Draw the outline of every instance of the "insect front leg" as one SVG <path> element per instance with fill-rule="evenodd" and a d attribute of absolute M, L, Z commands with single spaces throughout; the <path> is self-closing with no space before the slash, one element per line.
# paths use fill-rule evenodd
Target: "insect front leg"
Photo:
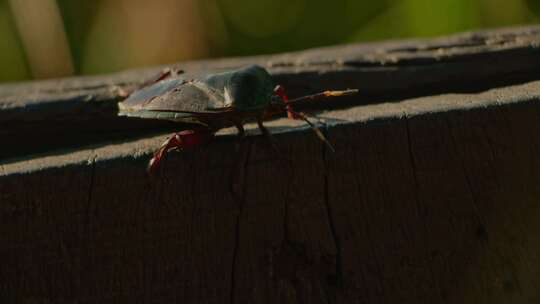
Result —
<path fill-rule="evenodd" d="M 321 140 L 325 143 L 332 152 L 335 152 L 334 148 L 324 135 L 316 125 L 309 121 L 306 114 L 301 112 L 296 112 L 292 107 L 288 97 L 283 86 L 279 85 L 274 89 L 274 93 L 281 98 L 286 107 L 287 114 L 288 118 L 296 120 L 304 120 Z M 347 90 L 345 91 L 327 91 L 313 95 L 309 95 L 295 100 L 295 101 L 299 101 L 303 98 L 308 99 L 315 99 L 321 97 L 321 96 L 325 97 L 340 96 L 349 95 L 357 93 L 357 90 Z"/>

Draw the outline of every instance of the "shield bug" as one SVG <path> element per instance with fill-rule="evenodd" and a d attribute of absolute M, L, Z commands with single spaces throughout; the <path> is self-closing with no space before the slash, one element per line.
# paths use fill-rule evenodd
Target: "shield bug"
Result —
<path fill-rule="evenodd" d="M 186 149 L 203 144 L 211 140 L 216 132 L 220 129 L 233 126 L 237 128 L 239 136 L 244 136 L 244 122 L 256 121 L 261 132 L 268 137 L 270 134 L 263 124 L 263 120 L 282 113 L 287 113 L 290 118 L 304 120 L 309 124 L 319 137 L 331 147 L 320 131 L 306 117 L 303 113 L 294 111 L 293 106 L 300 102 L 327 97 L 354 94 L 358 90 L 330 91 L 289 100 L 282 86 L 275 87 L 271 76 L 264 68 L 255 65 L 240 69 L 211 75 L 199 80 L 186 80 L 169 71 L 165 71 L 154 80 L 147 83 L 140 89 L 130 94 L 128 98 L 119 104 L 119 115 L 143 118 L 171 120 L 191 125 L 189 129 L 174 134 L 166 140 L 154 154 L 149 164 L 150 172 L 158 167 L 161 160 L 167 152 L 176 149 Z"/>

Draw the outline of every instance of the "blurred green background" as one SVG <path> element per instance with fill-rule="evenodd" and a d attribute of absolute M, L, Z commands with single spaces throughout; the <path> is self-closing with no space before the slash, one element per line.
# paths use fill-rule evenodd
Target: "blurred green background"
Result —
<path fill-rule="evenodd" d="M 69 75 L 105 73 L 129 68 L 176 62 L 189 59 L 282 52 L 327 45 L 394 38 L 434 36 L 468 30 L 539 22 L 540 0 L 386 0 L 372 1 L 348 0 L 93 0 L 0 0 L 0 81 L 17 81 L 27 79 L 59 77 Z"/>

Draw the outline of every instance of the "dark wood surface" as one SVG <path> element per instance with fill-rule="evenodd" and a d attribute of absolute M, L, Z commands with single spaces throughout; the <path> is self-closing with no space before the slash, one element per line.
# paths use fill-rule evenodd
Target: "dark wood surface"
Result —
<path fill-rule="evenodd" d="M 159 68 L 102 76 L 0 85 L 0 122 L 4 141 L 0 171 L 0 301 L 8 303 L 466 303 L 539 303 L 540 263 L 540 160 L 540 135 L 539 27 L 528 27 L 463 34 L 447 38 L 344 46 L 281 55 L 189 62 L 178 65 L 194 76 L 254 62 L 269 67 L 278 82 L 289 86 L 293 96 L 328 88 L 360 88 L 360 96 L 317 106 L 321 126 L 337 151 L 332 154 L 303 124 L 282 118 L 268 123 L 279 148 L 280 154 L 250 124 L 246 140 L 236 140 L 233 130 L 223 130 L 214 143 L 191 151 L 169 155 L 159 176 L 149 177 L 144 170 L 150 154 L 167 135 L 147 135 L 172 126 L 114 117 L 118 86 L 128 88 L 152 76 Z"/>

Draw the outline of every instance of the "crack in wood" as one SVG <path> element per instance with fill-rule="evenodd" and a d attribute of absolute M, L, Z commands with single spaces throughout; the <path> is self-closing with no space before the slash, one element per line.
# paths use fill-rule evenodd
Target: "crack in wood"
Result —
<path fill-rule="evenodd" d="M 505 255 L 496 247 L 489 242 L 486 242 L 486 248 L 490 251 L 500 260 L 501 264 L 506 265 L 510 268 L 510 273 L 511 279 L 507 279 L 508 272 L 501 274 L 501 277 L 504 285 L 508 288 L 509 285 L 516 285 L 518 293 L 523 294 L 521 284 L 516 273 L 516 267 L 513 261 L 505 257 Z M 482 131 L 487 144 L 488 149 L 490 153 L 492 160 L 490 163 L 490 167 L 492 167 L 495 174 L 494 174 L 493 178 L 498 186 L 498 189 L 502 189 L 502 185 L 499 176 L 496 172 L 496 166 L 494 165 L 496 158 L 495 150 L 488 134 L 484 126 L 482 126 Z M 526 231 L 522 229 L 520 224 L 516 223 L 517 228 L 524 236 L 526 233 Z M 503 120 L 504 120 L 508 129 L 510 129 L 505 113 L 502 113 Z"/>
<path fill-rule="evenodd" d="M 84 227 L 87 228 L 86 235 L 91 235 L 91 218 L 96 215 L 93 213 L 92 206 L 93 204 L 92 199 L 92 195 L 94 191 L 94 183 L 96 167 L 96 160 L 97 156 L 91 152 L 94 155 L 88 158 L 87 165 L 90 166 L 90 175 L 87 196 L 85 219 Z"/>
<path fill-rule="evenodd" d="M 422 205 L 421 201 L 419 197 L 420 191 L 418 175 L 418 169 L 416 164 L 411 132 L 411 126 L 410 128 L 411 119 L 415 119 L 410 117 L 405 117 L 405 122 L 406 136 L 407 148 L 409 161 L 411 168 L 411 174 L 413 178 L 414 190 L 414 200 L 418 219 L 421 220 L 423 231 L 419 232 L 423 234 L 422 240 L 424 248 L 428 249 L 428 241 L 425 235 L 426 235 L 429 230 L 429 228 L 427 224 L 425 212 L 422 212 Z M 431 279 L 436 281 L 437 291 L 440 300 L 444 303 L 448 303 L 447 297 L 443 293 L 442 289 L 433 270 L 432 265 L 429 265 L 428 268 Z"/>
<path fill-rule="evenodd" d="M 233 185 L 230 186 L 230 191 L 231 195 L 237 203 L 238 212 L 236 220 L 235 229 L 235 241 L 233 249 L 233 255 L 231 268 L 230 281 L 230 303 L 232 304 L 236 303 L 235 299 L 236 285 L 236 269 L 238 261 L 238 253 L 240 242 L 240 231 L 241 233 L 240 225 L 243 213 L 245 201 L 246 201 L 246 187 L 248 176 L 248 169 L 250 161 L 252 151 L 252 147 L 253 143 L 250 141 L 246 141 L 245 145 L 247 145 L 245 157 L 244 162 L 241 168 L 241 174 L 242 182 L 240 186 L 241 192 L 239 198 L 234 192 L 235 190 Z M 230 180 L 233 184 L 235 180 L 234 178 Z"/>
<path fill-rule="evenodd" d="M 336 251 L 335 262 L 336 266 L 335 273 L 336 271 L 335 278 L 326 278 L 326 284 L 332 286 L 332 288 L 327 288 L 327 292 L 333 289 L 343 289 L 344 287 L 343 263 L 342 250 L 340 239 L 337 232 L 336 226 L 334 222 L 334 216 L 332 208 L 330 204 L 329 194 L 328 169 L 328 161 L 327 157 L 328 149 L 325 145 L 321 145 L 321 152 L 324 165 L 324 186 L 324 202 L 326 210 L 328 223 L 330 228 L 330 230 L 335 247 Z M 333 297 L 334 303 L 336 300 L 336 295 L 334 294 L 331 298 L 329 294 L 327 294 L 329 303 Z M 325 135 L 326 137 L 328 133 L 326 123 L 324 126 L 321 130 L 326 133 Z"/>

